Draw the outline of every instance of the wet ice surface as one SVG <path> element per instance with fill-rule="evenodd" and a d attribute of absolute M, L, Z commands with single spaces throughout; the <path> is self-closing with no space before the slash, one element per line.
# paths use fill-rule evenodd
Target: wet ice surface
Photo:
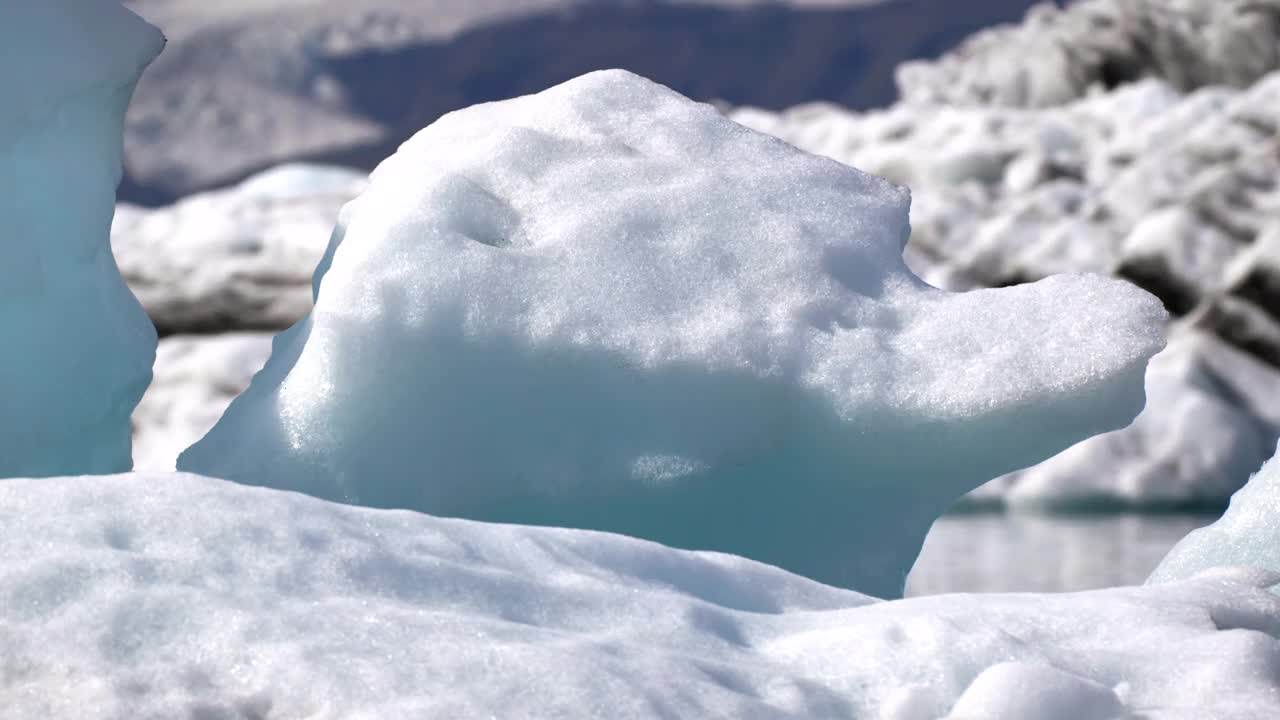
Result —
<path fill-rule="evenodd" d="M 1051 515 L 977 512 L 945 515 L 934 523 L 906 586 L 908 596 L 958 592 L 1063 592 L 1142 583 L 1169 550 L 1190 531 L 1213 522 L 1215 514 L 1139 514 Z"/>

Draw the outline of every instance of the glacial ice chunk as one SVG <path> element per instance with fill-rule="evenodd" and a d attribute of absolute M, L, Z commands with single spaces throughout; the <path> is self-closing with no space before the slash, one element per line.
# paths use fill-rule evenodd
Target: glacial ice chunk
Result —
<path fill-rule="evenodd" d="M 116 186 L 121 178 L 122 119 L 138 76 L 164 46 L 161 33 L 112 0 L 0 0 L 0 213 L 0 431 L 0 477 L 119 472 L 131 467 L 129 415 L 149 382 L 156 341 L 154 328 L 123 280 L 112 257 L 109 238 Z"/>
<path fill-rule="evenodd" d="M 1211 569 L 1238 566 L 1245 566 L 1280 573 L 1280 459 L 1280 446 L 1276 454 L 1245 485 L 1232 496 L 1229 507 L 1220 519 L 1208 526 L 1193 531 L 1173 547 L 1149 578 L 1148 583 L 1167 582 L 1192 577 Z"/>
<path fill-rule="evenodd" d="M 909 232 L 907 190 L 740 126 L 711 109 L 627 72 L 596 72 L 535 95 L 454 112 L 419 133 L 373 173 L 368 190 L 345 208 L 315 277 L 316 307 L 310 316 L 276 339 L 269 363 L 209 434 L 179 457 L 179 469 L 359 504 L 497 521 L 609 530 L 681 547 L 733 552 L 828 582 L 882 596 L 897 596 L 930 524 L 954 499 L 992 477 L 1032 464 L 1090 435 L 1127 424 L 1142 406 L 1145 361 L 1162 346 L 1163 310 L 1155 299 L 1127 283 L 1095 276 L 1060 276 L 1026 286 L 953 295 L 928 286 L 906 268 L 901 254 Z"/>

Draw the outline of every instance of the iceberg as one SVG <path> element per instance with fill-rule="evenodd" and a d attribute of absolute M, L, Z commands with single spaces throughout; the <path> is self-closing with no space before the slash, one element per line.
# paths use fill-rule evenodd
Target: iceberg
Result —
<path fill-rule="evenodd" d="M 1280 572 L 1280 509 L 1276 503 L 1280 495 L 1280 452 L 1279 446 L 1276 454 L 1245 485 L 1232 496 L 1229 507 L 1220 519 L 1208 526 L 1191 532 L 1172 549 L 1148 579 L 1148 583 L 1161 583 L 1187 578 L 1217 568 L 1241 566 Z M 1277 584 L 1280 591 L 1280 579 Z"/>
<path fill-rule="evenodd" d="M 1060 276 L 1022 287 L 952 294 L 929 287 L 902 262 L 910 195 L 900 187 L 750 130 L 705 106 L 625 71 L 593 73 L 535 95 L 454 112 L 419 133 L 373 172 L 368 189 L 344 209 L 314 280 L 315 310 L 275 340 L 271 360 L 212 430 L 178 459 L 178 469 L 345 502 L 494 521 L 605 530 L 685 548 L 736 553 L 827 582 L 884 597 L 897 596 L 931 522 L 962 494 L 994 476 L 1032 464 L 1084 438 L 1128 423 L 1142 406 L 1145 362 L 1163 345 L 1164 311 L 1156 299 L 1124 282 L 1093 276 Z"/>
<path fill-rule="evenodd" d="M 131 468 L 129 415 L 148 385 L 156 341 L 154 328 L 121 277 L 110 251 L 109 232 L 121 167 L 123 116 L 139 74 L 164 46 L 163 35 L 117 3 L 98 0 L 0 1 L 0 10 L 0 202 L 0 338 L 0 477 L 119 472 Z"/>
<path fill-rule="evenodd" d="M 132 474 L 107 477 L 16 480 L 0 483 L 0 695 L 7 716 L 26 718 L 475 718 L 866 718 L 870 720 L 1113 720 L 1119 717 L 1251 719 L 1280 716 L 1274 670 L 1280 651 L 1280 599 L 1261 588 L 1278 576 L 1238 571 L 1166 585 L 1065 594 L 954 595 L 886 602 L 819 584 L 739 557 L 676 550 L 640 540 L 588 531 L 489 524 L 346 506 L 299 495 L 182 474 Z"/>
<path fill-rule="evenodd" d="M 173 471 L 179 454 L 211 429 L 233 399 L 248 387 L 254 374 L 261 370 L 270 353 L 272 334 L 257 332 L 237 332 L 208 335 L 173 335 L 160 340 L 157 349 L 152 381 L 133 413 L 133 468 L 139 471 Z"/>

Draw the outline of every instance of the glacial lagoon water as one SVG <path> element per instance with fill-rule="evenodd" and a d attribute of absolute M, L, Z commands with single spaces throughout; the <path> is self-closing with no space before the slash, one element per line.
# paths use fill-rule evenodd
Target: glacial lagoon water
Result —
<path fill-rule="evenodd" d="M 1190 531 L 1217 520 L 1218 514 L 1136 514 L 1046 515 L 992 512 L 950 513 L 936 521 L 907 583 L 907 596 L 959 592 L 1065 592 L 1142 583 L 1171 547 Z"/>

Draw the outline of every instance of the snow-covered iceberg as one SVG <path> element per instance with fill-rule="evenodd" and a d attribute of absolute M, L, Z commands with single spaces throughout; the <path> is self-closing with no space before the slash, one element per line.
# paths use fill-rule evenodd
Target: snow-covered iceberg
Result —
<path fill-rule="evenodd" d="M 1058 595 L 958 595 L 885 602 L 818 584 L 738 557 L 680 551 L 633 539 L 584 531 L 497 525 L 338 505 L 292 494 L 186 475 L 135 475 L 0 482 L 0 696 L 6 717 L 25 718 L 477 718 L 855 718 L 873 720 L 1111 720 L 1126 717 L 1248 719 L 1280 716 L 1274 681 L 1280 646 L 1280 599 L 1260 589 L 1275 577 L 1238 572 L 1169 585 Z"/>
<path fill-rule="evenodd" d="M 1193 531 L 1173 548 L 1153 573 L 1148 582 L 1159 583 L 1188 578 L 1209 569 L 1232 566 L 1246 566 L 1280 572 L 1280 460 L 1280 447 L 1276 455 L 1266 462 L 1247 484 L 1232 496 L 1230 506 L 1221 518 L 1209 526 Z"/>
<path fill-rule="evenodd" d="M 0 477 L 116 472 L 130 468 L 130 413 L 149 382 L 156 340 L 154 329 L 118 271 L 110 249 L 109 232 L 121 167 L 123 117 L 139 73 L 164 47 L 161 33 L 115 2 L 98 0 L 2 0 L 0 8 L 0 267 Z"/>
<path fill-rule="evenodd" d="M 455 112 L 424 130 L 374 172 L 367 191 L 345 208 L 316 276 L 316 310 L 277 339 L 269 364 L 213 430 L 179 459 L 179 469 L 353 503 L 499 521 L 610 530 L 687 548 L 720 550 L 766 561 L 817 579 L 883 596 L 897 596 L 930 524 L 954 499 L 991 477 L 1038 461 L 1091 434 L 1122 426 L 1142 407 L 1145 361 L 1162 346 L 1163 310 L 1154 298 L 1123 282 L 1092 276 L 1059 277 L 1022 287 L 951 295 L 924 284 L 903 265 L 909 198 L 906 190 L 733 123 L 713 110 L 627 72 L 597 72 L 536 95 Z"/>

